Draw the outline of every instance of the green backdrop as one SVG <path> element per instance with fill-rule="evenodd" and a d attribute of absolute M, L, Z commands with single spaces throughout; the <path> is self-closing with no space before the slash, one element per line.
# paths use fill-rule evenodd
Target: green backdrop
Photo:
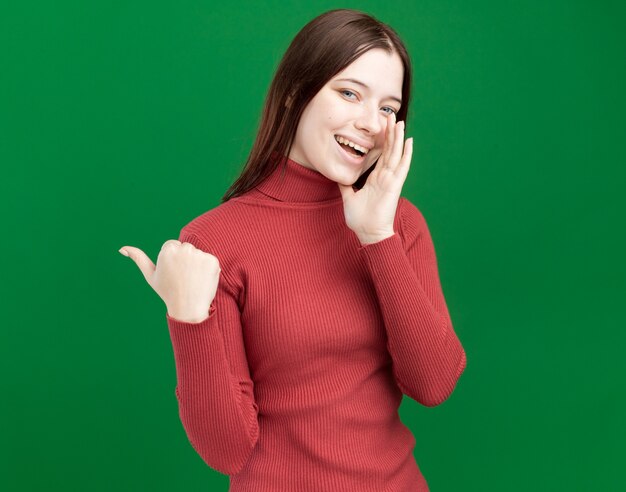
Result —
<path fill-rule="evenodd" d="M 279 59 L 294 35 L 309 19 L 333 7 L 363 9 L 395 27 L 408 45 L 415 68 L 414 97 L 406 135 L 415 137 L 415 153 L 403 193 L 426 215 L 438 255 L 442 283 L 455 328 L 467 352 L 468 366 L 451 398 L 438 407 L 426 408 L 405 397 L 400 416 L 416 436 L 415 456 L 433 491 L 625 491 L 622 468 L 626 453 L 625 314 L 625 213 L 626 7 L 618 1 L 457 1 L 267 2 L 151 1 L 5 2 L 0 9 L 0 141 L 2 216 L 2 293 L 0 440 L 0 488 L 4 491 L 187 491 L 228 490 L 228 477 L 208 468 L 189 444 L 177 412 L 175 366 L 162 303 L 131 260 L 117 253 L 124 244 L 142 248 L 155 260 L 163 241 L 176 237 L 186 222 L 219 204 L 220 197 L 238 175 L 252 143 L 266 91 Z"/>

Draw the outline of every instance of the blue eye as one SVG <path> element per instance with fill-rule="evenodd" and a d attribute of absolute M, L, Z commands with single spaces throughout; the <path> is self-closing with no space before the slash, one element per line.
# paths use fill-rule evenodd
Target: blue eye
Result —
<path fill-rule="evenodd" d="M 350 90 L 344 89 L 339 91 L 341 94 L 346 95 L 346 94 L 356 96 L 356 94 L 352 91 Z M 390 111 L 386 111 L 386 114 L 396 113 L 397 115 L 397 111 L 390 107 L 386 107 L 382 109 L 384 110 L 388 110 Z"/>

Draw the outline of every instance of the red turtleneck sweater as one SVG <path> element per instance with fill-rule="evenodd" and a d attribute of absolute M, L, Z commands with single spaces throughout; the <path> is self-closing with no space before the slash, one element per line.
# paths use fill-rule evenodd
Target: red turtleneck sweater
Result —
<path fill-rule="evenodd" d="M 413 456 L 415 438 L 397 415 L 403 393 L 426 406 L 437 406 L 449 397 L 466 365 L 465 352 L 454 331 L 439 280 L 434 247 L 423 215 L 408 199 L 400 198 L 394 223 L 394 236 L 363 246 L 345 223 L 342 198 L 337 184 L 321 174 L 288 159 L 284 176 L 280 168 L 254 189 L 207 212 L 183 226 L 179 239 L 219 258 L 221 272 L 217 292 L 206 319 L 197 323 L 182 322 L 166 315 L 176 363 L 178 412 L 191 445 L 211 468 L 230 476 L 230 490 L 259 492 L 428 491 L 428 486 Z"/>

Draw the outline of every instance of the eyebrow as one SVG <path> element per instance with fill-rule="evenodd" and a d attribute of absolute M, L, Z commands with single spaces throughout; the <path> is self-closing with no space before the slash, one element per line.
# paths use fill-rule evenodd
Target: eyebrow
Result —
<path fill-rule="evenodd" d="M 371 88 L 364 83 L 358 80 L 350 78 L 344 78 L 342 79 L 336 79 L 337 82 L 342 81 L 347 81 L 361 86 L 368 90 Z M 396 97 L 392 96 L 388 96 L 388 99 L 390 99 L 394 100 L 400 104 L 401 105 L 402 104 L 402 100 Z"/>

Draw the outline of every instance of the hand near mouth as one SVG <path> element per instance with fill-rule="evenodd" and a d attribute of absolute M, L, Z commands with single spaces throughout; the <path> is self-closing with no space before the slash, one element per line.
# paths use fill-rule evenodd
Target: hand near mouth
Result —
<path fill-rule="evenodd" d="M 355 232 L 363 245 L 380 241 L 394 235 L 393 225 L 396 211 L 402 188 L 408 174 L 413 150 L 413 138 L 408 138 L 404 144 L 404 121 L 396 122 L 394 112 L 388 117 L 383 151 L 365 184 L 360 190 L 354 191 L 352 186 L 338 184 L 343 198 L 345 219 L 348 227 Z"/>

